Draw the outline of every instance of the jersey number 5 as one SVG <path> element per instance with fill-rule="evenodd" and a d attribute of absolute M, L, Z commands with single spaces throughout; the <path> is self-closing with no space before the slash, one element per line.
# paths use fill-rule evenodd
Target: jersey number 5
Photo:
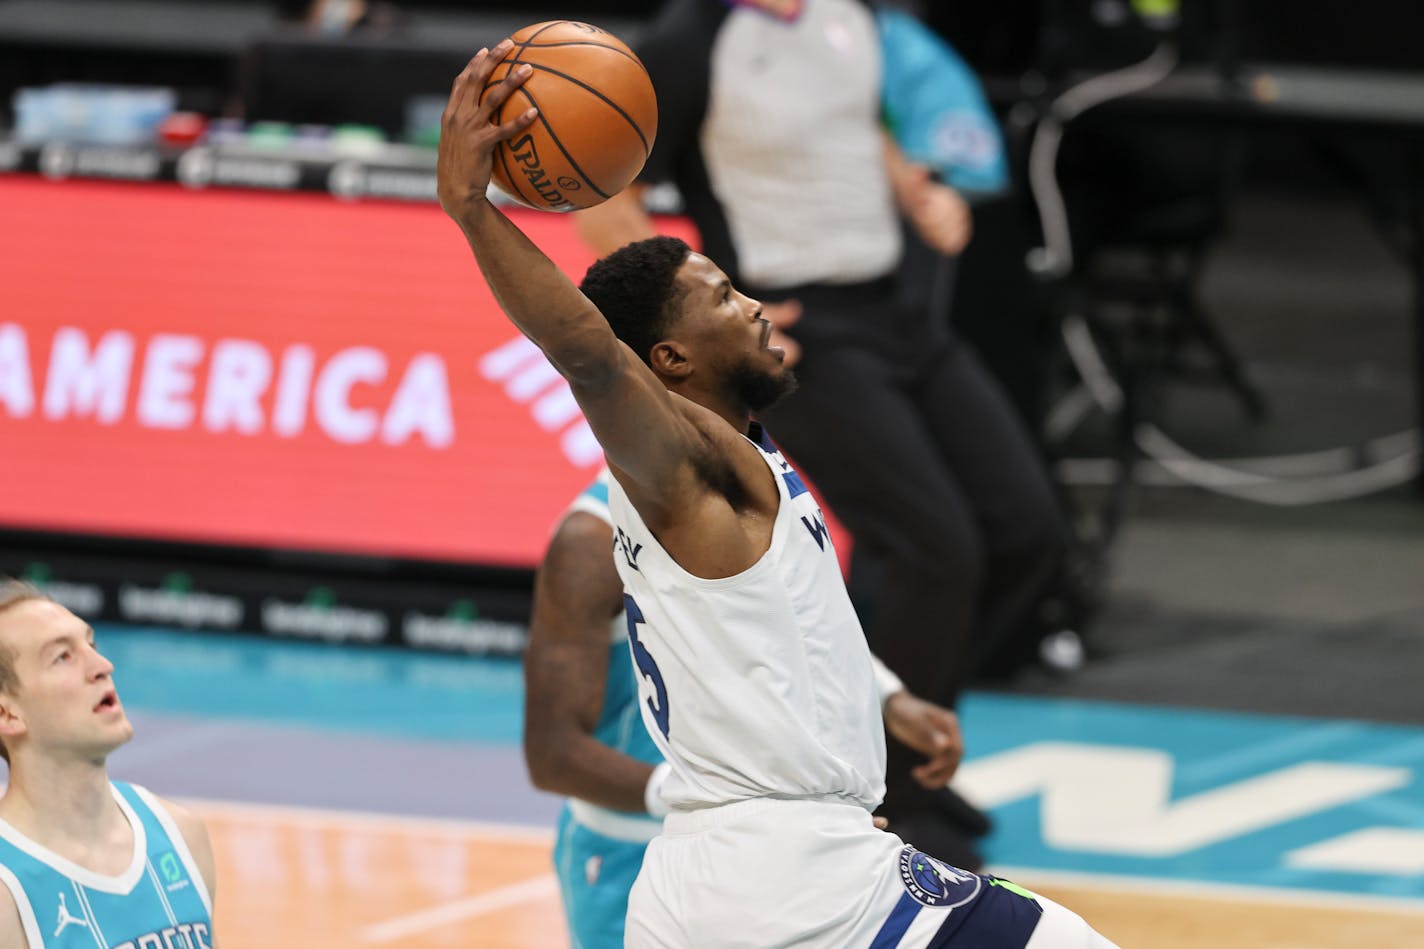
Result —
<path fill-rule="evenodd" d="M 669 732 L 669 711 L 666 687 L 661 673 L 654 659 L 638 637 L 638 626 L 646 622 L 641 610 L 631 596 L 625 593 L 624 599 L 630 646 L 635 664 L 640 674 L 652 687 L 654 694 L 646 700 L 657 724 L 665 739 Z"/>

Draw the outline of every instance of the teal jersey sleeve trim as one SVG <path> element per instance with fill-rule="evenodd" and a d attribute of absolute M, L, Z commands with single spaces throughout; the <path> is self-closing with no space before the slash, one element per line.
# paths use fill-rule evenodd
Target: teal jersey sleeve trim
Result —
<path fill-rule="evenodd" d="M 597 517 L 607 524 L 613 524 L 608 505 L 609 493 L 608 479 L 610 475 L 608 468 L 603 468 L 595 479 L 575 499 L 568 508 L 568 513 L 577 512 L 585 512 Z"/>
<path fill-rule="evenodd" d="M 606 468 L 583 492 L 582 496 L 588 499 L 596 501 L 606 506 L 609 500 L 609 488 L 607 482 L 608 474 Z"/>

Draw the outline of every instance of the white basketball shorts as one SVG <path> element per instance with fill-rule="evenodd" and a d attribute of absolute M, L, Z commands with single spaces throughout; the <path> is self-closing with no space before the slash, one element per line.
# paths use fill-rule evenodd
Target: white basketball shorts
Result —
<path fill-rule="evenodd" d="M 874 829 L 869 812 L 853 804 L 761 798 L 692 812 L 675 812 L 666 818 L 663 834 L 651 841 L 630 898 L 626 934 L 628 949 L 778 949 L 785 946 L 825 949 L 1117 949 L 1076 914 L 1011 883 L 957 869 L 905 845 L 897 836 Z"/>

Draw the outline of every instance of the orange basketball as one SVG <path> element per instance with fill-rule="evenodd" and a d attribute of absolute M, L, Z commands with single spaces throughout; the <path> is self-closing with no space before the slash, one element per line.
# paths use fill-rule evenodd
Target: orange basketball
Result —
<path fill-rule="evenodd" d="M 645 68 L 628 46 L 611 34 L 587 23 L 559 20 L 532 24 L 512 34 L 513 48 L 495 69 L 485 90 L 503 79 L 514 65 L 529 63 L 534 73 L 508 98 L 496 120 L 502 123 L 534 105 L 540 113 L 530 127 L 499 147 L 494 154 L 493 181 L 515 201 L 538 210 L 565 211 L 595 206 L 628 186 L 640 171 L 652 148 L 658 123 L 655 93 Z"/>

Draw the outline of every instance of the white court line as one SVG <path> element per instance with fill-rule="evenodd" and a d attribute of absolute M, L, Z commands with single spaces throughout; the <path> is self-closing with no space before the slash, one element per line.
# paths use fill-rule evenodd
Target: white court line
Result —
<path fill-rule="evenodd" d="M 180 798 L 176 802 L 198 812 L 200 816 L 209 816 L 221 819 L 265 819 L 311 827 L 375 827 L 428 833 L 455 834 L 484 840 L 552 844 L 555 836 L 553 829 L 526 825 L 425 817 L 377 812 L 334 810 L 320 808 L 187 798 Z"/>
<path fill-rule="evenodd" d="M 1236 902 L 1362 910 L 1424 916 L 1424 899 L 1285 887 L 1255 886 L 1046 869 L 995 864 L 984 871 L 1027 885 L 1059 886 L 1169 897 L 1196 897 Z M 517 824 L 420 817 L 372 812 L 361 812 L 200 799 L 180 799 L 178 803 L 192 807 L 202 815 L 235 818 L 265 818 L 305 826 L 331 827 L 336 826 L 381 827 L 460 835 L 484 840 L 553 845 L 554 830 Z M 553 877 L 531 880 L 507 889 L 539 884 L 547 888 L 556 885 Z M 458 907 L 505 892 L 499 890 L 447 906 Z M 553 890 L 544 889 L 527 898 L 533 899 Z M 475 913 L 496 911 L 500 906 L 479 910 Z"/>
<path fill-rule="evenodd" d="M 1424 899 L 1296 888 L 1213 883 L 1165 878 L 1154 878 L 995 865 L 983 871 L 1018 883 L 1030 889 L 1037 885 L 1047 888 L 1057 886 L 1175 898 L 1192 897 L 1246 903 L 1373 911 L 1412 915 L 1424 915 Z"/>
<path fill-rule="evenodd" d="M 529 902 L 546 898 L 557 893 L 558 885 L 555 876 L 549 874 L 369 926 L 359 933 L 364 941 L 377 943 L 390 942 L 453 923 L 460 922 Z"/>

